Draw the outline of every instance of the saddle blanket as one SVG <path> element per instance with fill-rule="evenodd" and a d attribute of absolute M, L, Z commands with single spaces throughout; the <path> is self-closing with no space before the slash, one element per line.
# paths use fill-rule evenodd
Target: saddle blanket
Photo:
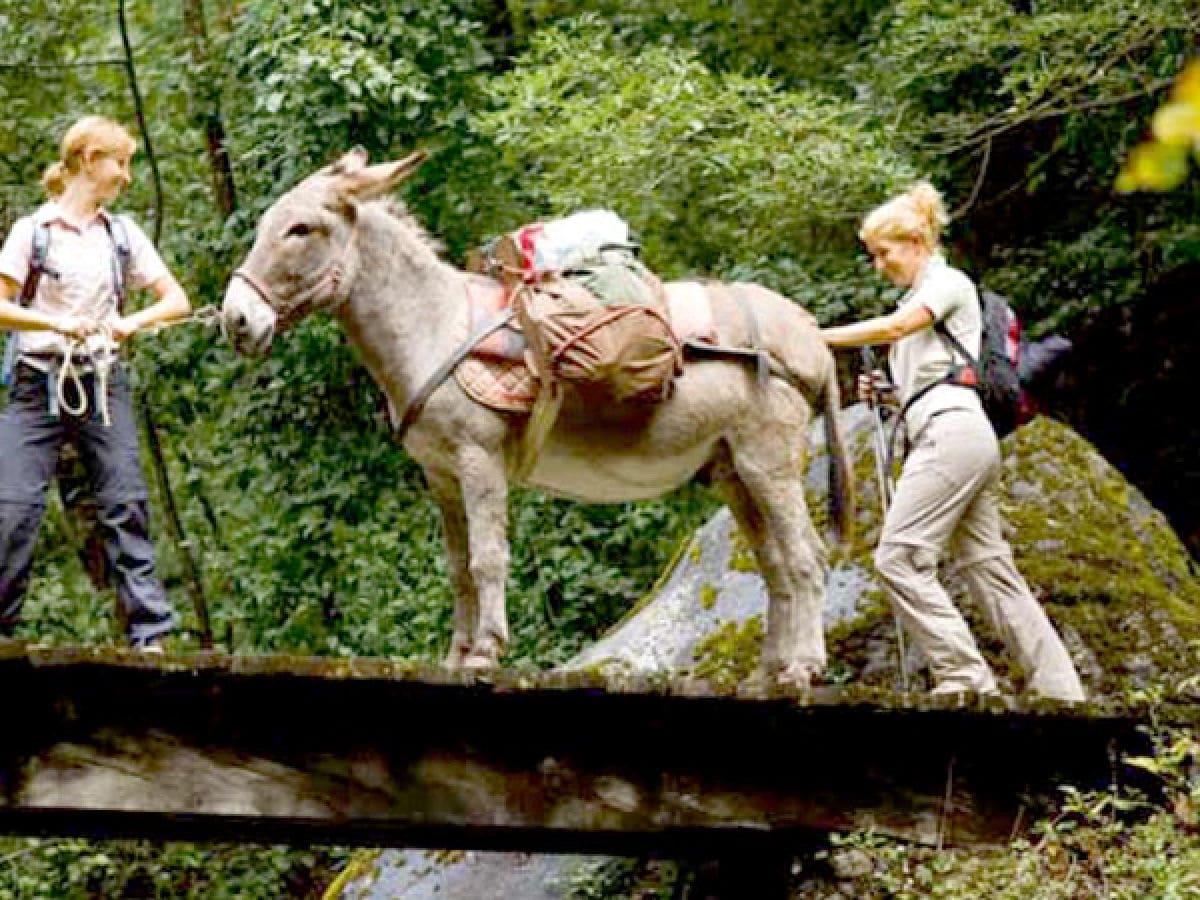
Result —
<path fill-rule="evenodd" d="M 529 413 L 537 396 L 537 382 L 525 360 L 526 341 L 513 320 L 480 342 L 454 372 L 461 388 L 476 401 L 491 408 L 506 412 Z M 666 285 L 671 328 L 680 342 L 716 343 L 716 332 L 711 305 L 705 287 L 697 282 L 674 282 Z M 501 283 L 485 278 L 471 280 L 469 289 L 472 334 L 501 313 L 511 303 L 511 296 Z"/>

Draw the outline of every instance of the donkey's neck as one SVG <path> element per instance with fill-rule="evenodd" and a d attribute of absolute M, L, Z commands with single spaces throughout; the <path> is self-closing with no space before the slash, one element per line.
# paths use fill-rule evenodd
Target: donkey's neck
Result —
<path fill-rule="evenodd" d="M 466 274 L 443 262 L 415 227 L 396 218 L 383 205 L 373 204 L 361 207 L 357 234 L 358 261 L 348 296 L 337 315 L 349 338 L 359 349 L 370 372 L 388 396 L 396 412 L 402 409 L 468 335 L 469 316 Z"/>

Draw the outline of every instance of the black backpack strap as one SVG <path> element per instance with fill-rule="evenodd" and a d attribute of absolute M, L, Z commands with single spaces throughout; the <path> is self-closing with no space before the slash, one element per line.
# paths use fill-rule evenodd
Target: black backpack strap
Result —
<path fill-rule="evenodd" d="M 905 421 L 906 414 L 913 405 L 936 387 L 947 384 L 973 390 L 978 390 L 978 377 L 979 369 L 975 357 L 970 354 L 963 345 L 946 327 L 943 321 L 934 322 L 933 328 L 951 350 L 951 357 L 956 350 L 966 362 L 966 367 L 952 362 L 950 368 L 944 376 L 926 385 L 917 391 L 904 402 L 897 415 L 895 428 L 899 428 L 900 423 Z M 964 368 L 969 368 L 974 375 L 967 380 L 963 379 Z M 908 451 L 908 440 L 906 434 L 905 447 L 905 455 Z M 894 430 L 890 447 L 896 442 Z"/>
<path fill-rule="evenodd" d="M 30 306 L 35 296 L 42 275 L 48 273 L 57 278 L 57 273 L 49 269 L 47 262 L 50 240 L 50 231 L 48 225 L 43 222 L 35 222 L 32 234 L 29 270 L 18 299 L 19 305 L 26 307 Z"/>
<path fill-rule="evenodd" d="M 113 215 L 103 219 L 113 245 L 114 250 L 112 265 L 114 290 L 117 298 L 117 314 L 124 314 L 128 275 L 131 258 L 131 248 L 128 230 L 121 216 Z"/>
<path fill-rule="evenodd" d="M 958 352 L 972 369 L 978 374 L 979 370 L 978 360 L 966 350 L 964 346 L 948 329 L 943 321 L 938 321 L 933 326 L 936 333 L 951 347 Z"/>

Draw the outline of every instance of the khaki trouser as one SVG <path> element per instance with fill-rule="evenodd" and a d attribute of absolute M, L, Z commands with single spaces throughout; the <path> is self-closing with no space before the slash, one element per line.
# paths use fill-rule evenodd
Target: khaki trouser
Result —
<path fill-rule="evenodd" d="M 1084 700 L 1082 685 L 1062 641 L 1015 566 L 995 496 L 1000 469 L 1000 454 L 995 436 L 986 418 L 972 410 L 951 409 L 934 415 L 918 437 L 905 462 L 875 556 L 875 564 L 903 624 L 929 662 L 937 693 L 960 691 L 993 692 L 996 688 L 993 672 L 982 657 L 966 623 L 937 578 L 938 563 L 947 553 L 969 590 L 1027 674 L 1031 693 L 1074 703 Z"/>

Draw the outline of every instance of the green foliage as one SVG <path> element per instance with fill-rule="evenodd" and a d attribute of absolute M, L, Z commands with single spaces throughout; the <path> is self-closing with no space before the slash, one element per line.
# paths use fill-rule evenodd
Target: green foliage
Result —
<path fill-rule="evenodd" d="M 793 0 L 757 0 L 753 2 L 729 2 L 725 0 L 678 0 L 672 3 L 639 0 L 513 0 L 509 4 L 516 31 L 527 39 L 541 30 L 586 13 L 610 24 L 621 48 L 635 53 L 650 44 L 676 45 L 693 49 L 708 67 L 721 71 L 777 75 L 790 84 L 810 82 L 839 86 L 842 69 L 857 52 L 860 32 L 886 3 L 881 0 L 810 0 L 800 16 Z"/>
<path fill-rule="evenodd" d="M 320 848 L 298 851 L 282 847 L 214 846 L 202 849 L 180 844 L 161 845 L 148 842 L 91 842 L 75 839 L 59 840 L 0 838 L 0 900 L 55 897 L 64 900 L 96 900 L 115 897 L 172 900 L 243 900 L 254 897 L 320 898 L 324 887 L 347 858 L 345 852 Z"/>
<path fill-rule="evenodd" d="M 242 182 L 266 188 L 267 197 L 276 193 L 279 183 L 290 184 L 335 154 L 359 143 L 377 155 L 464 121 L 468 94 L 478 73 L 493 62 L 483 42 L 482 24 L 476 17 L 486 5 L 472 0 L 441 0 L 437 2 L 389 2 L 373 7 L 320 0 L 285 5 L 262 0 L 245 4 L 222 45 L 228 79 L 226 84 Z"/>
<path fill-rule="evenodd" d="M 504 151 L 504 165 L 522 173 L 526 196 L 547 216 L 597 204 L 619 209 L 642 238 L 650 265 L 667 274 L 719 274 L 736 268 L 775 268 L 775 280 L 807 269 L 810 280 L 832 271 L 844 276 L 855 244 L 854 226 L 859 213 L 915 173 L 861 107 L 810 89 L 787 91 L 768 78 L 714 73 L 690 52 L 670 46 L 648 46 L 630 58 L 618 51 L 610 28 L 586 16 L 568 28 L 536 33 L 530 50 L 511 71 L 490 82 L 493 109 L 477 117 L 476 128 Z"/>
<path fill-rule="evenodd" d="M 942 0 L 902 0 L 879 14 L 864 35 L 864 52 L 846 73 L 881 117 L 892 123 L 895 135 L 946 192 L 957 218 L 949 235 L 968 263 L 1008 291 L 1027 320 L 1042 330 L 1072 326 L 1096 308 L 1133 302 L 1162 270 L 1198 259 L 1195 242 L 1179 244 L 1179 226 L 1195 219 L 1200 192 L 1130 202 L 1109 190 L 1126 154 L 1155 107 L 1156 99 L 1191 52 L 1198 11 L 1188 0 L 1131 3 L 1119 0 L 1083 4 L 1068 0 L 1019 5 L 997 0 L 966 5 Z"/>
<path fill-rule="evenodd" d="M 871 89 L 873 101 L 896 115 L 912 116 L 914 102 L 929 117 L 904 133 L 918 151 L 943 154 L 976 149 L 1010 131 L 1043 121 L 1096 115 L 1128 117 L 1124 102 L 1146 99 L 1175 73 L 1196 23 L 1196 9 L 1186 0 L 1135 2 L 1108 0 L 1085 4 L 1067 0 L 1028 4 L 1021 12 L 1006 0 L 989 0 L 965 5 L 947 0 L 900 0 L 878 17 L 866 35 L 873 52 L 856 63 L 854 75 Z M 1094 149 L 1113 158 L 1115 147 L 1098 143 Z"/>
<path fill-rule="evenodd" d="M 1200 894 L 1200 773 L 1196 763 L 1200 749 L 1193 729 L 1156 723 L 1150 730 L 1153 755 L 1127 759 L 1125 763 L 1149 771 L 1161 781 L 1164 801 L 1151 804 L 1139 790 L 1114 785 L 1110 789 L 1085 791 L 1065 786 L 1057 810 L 1033 826 L 1030 836 L 1014 840 L 1008 848 L 989 850 L 938 850 L 899 843 L 870 831 L 832 838 L 835 849 L 857 848 L 867 853 L 873 864 L 870 873 L 840 886 L 863 898 L 955 898 L 994 897 L 1006 900 L 1073 900 L 1080 897 L 1104 897 L 1116 900 L 1193 897 Z"/>
<path fill-rule="evenodd" d="M 635 897 L 641 900 L 665 900 L 681 896 L 680 886 L 689 880 L 686 865 L 672 861 L 625 858 L 607 858 L 597 862 L 585 861 L 570 876 L 564 896 L 567 900 L 600 900 L 617 897 Z"/>

